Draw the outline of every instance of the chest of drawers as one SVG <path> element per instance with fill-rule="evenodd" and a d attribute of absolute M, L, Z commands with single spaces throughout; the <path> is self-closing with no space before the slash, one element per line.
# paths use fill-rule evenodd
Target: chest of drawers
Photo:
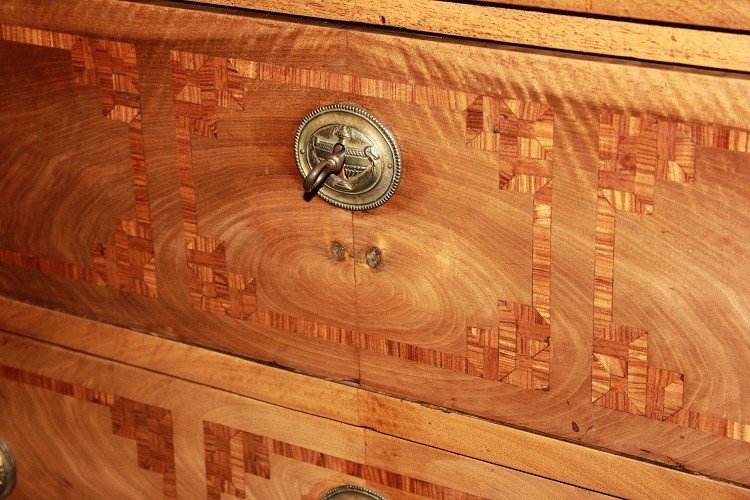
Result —
<path fill-rule="evenodd" d="M 750 162 L 750 43 L 742 5 L 728 6 L 724 16 L 668 8 L 625 13 L 605 1 L 583 17 L 578 6 L 528 6 L 390 1 L 376 6 L 289 2 L 245 2 L 232 7 L 98 0 L 91 2 L 7 2 L 0 6 L 0 320 L 2 334 L 0 436 L 16 456 L 18 497 L 67 494 L 154 497 L 316 498 L 336 484 L 364 484 L 389 497 L 636 496 L 709 495 L 747 497 L 750 481 Z M 304 193 L 295 157 L 326 156 L 294 141 L 298 126 L 313 109 L 339 103 L 364 110 L 391 133 L 400 158 L 400 179 L 390 199 L 369 210 L 349 210 Z M 372 136 L 335 119 L 333 132 L 347 147 L 347 173 L 360 160 L 379 173 L 396 167 L 383 148 L 367 153 Z"/>

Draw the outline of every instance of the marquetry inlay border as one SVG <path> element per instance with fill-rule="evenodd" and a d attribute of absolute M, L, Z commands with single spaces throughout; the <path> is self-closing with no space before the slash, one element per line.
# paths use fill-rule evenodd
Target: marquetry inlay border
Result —
<path fill-rule="evenodd" d="M 136 215 L 135 219 L 115 221 L 114 244 L 92 243 L 92 264 L 91 268 L 46 257 L 0 248 L 0 262 L 57 276 L 91 283 L 151 297 L 157 296 L 155 263 L 145 166 L 139 86 L 135 46 L 127 43 L 0 24 L 0 40 L 66 50 L 70 52 L 72 59 L 71 78 L 78 84 L 97 87 L 101 93 L 103 118 L 127 124 Z"/>
<path fill-rule="evenodd" d="M 240 498 L 246 498 L 245 474 L 250 474 L 261 478 L 270 479 L 273 473 L 269 456 L 276 455 L 344 474 L 422 497 L 437 499 L 479 500 L 481 497 L 380 468 L 356 462 L 256 434 L 240 430 L 210 421 L 203 421 L 206 468 L 207 496 L 210 500 L 219 499 L 225 494 Z"/>
<path fill-rule="evenodd" d="M 615 229 L 617 212 L 622 211 L 646 215 L 653 214 L 656 179 L 692 185 L 696 180 L 696 153 L 699 148 L 712 148 L 746 153 L 750 152 L 750 135 L 749 131 L 706 125 L 688 124 L 650 115 L 634 116 L 603 110 L 600 114 L 598 192 L 597 204 L 592 376 L 592 402 L 597 405 L 744 441 L 750 442 L 750 424 L 733 421 L 713 415 L 691 410 L 683 405 L 683 396 L 685 375 L 649 364 L 648 349 L 648 332 L 613 322 L 613 296 L 615 269 Z"/>
<path fill-rule="evenodd" d="M 532 237 L 532 304 L 522 304 L 500 300 L 498 306 L 499 328 L 491 330 L 467 327 L 467 349 L 470 362 L 481 369 L 480 373 L 483 377 L 502 381 L 524 388 L 545 390 L 549 389 L 550 333 L 551 234 L 554 116 L 553 110 L 549 105 L 490 96 L 478 96 L 466 110 L 466 145 L 479 149 L 498 153 L 500 161 L 499 184 L 500 189 L 530 194 L 533 200 Z"/>
<path fill-rule="evenodd" d="M 140 468 L 163 474 L 164 498 L 177 498 L 173 438 L 172 416 L 169 410 L 107 393 L 0 364 L 0 377 L 11 381 L 36 387 L 79 400 L 109 407 L 113 434 L 136 441 L 138 464 Z"/>
<path fill-rule="evenodd" d="M 550 232 L 553 129 L 553 112 L 549 105 L 410 84 L 403 84 L 319 70 L 310 70 L 244 60 L 176 51 L 171 51 L 171 59 L 177 121 L 178 162 L 180 170 L 183 225 L 192 304 L 196 308 L 386 355 L 475 376 L 498 380 L 529 389 L 548 389 L 549 345 Z M 493 331 L 466 326 L 467 356 L 452 354 L 303 319 L 273 311 L 257 309 L 254 278 L 228 272 L 225 242 L 202 236 L 197 228 L 197 212 L 191 146 L 192 136 L 217 137 L 217 112 L 218 108 L 242 110 L 244 80 L 256 80 L 329 90 L 461 111 L 466 115 L 466 143 L 471 147 L 497 153 L 500 161 L 499 188 L 531 194 L 534 199 L 532 305 L 500 301 L 498 305 L 499 328 Z"/>

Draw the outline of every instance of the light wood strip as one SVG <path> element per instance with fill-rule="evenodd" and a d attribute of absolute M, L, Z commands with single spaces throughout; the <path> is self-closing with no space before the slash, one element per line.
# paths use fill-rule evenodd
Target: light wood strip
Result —
<path fill-rule="evenodd" d="M 275 368 L 223 354 L 193 347 L 126 329 L 81 318 L 0 297 L 0 329 L 171 376 L 226 390 L 263 401 L 365 428 L 544 477 L 613 495 L 637 498 L 658 496 L 668 489 L 676 497 L 718 495 L 729 498 L 738 498 L 748 494 L 748 490 L 730 484 L 559 440 L 461 414 L 443 411 L 400 399 Z M 4 334 L 0 357 L 11 345 L 26 345 L 31 350 L 38 343 Z M 602 470 L 616 470 L 617 474 L 601 474 Z"/>
<path fill-rule="evenodd" d="M 750 71 L 750 37 L 742 34 L 702 31 L 688 28 L 647 25 L 626 21 L 617 21 L 501 7 L 420 0 L 382 0 L 378 2 L 334 3 L 318 1 L 272 0 L 207 0 L 203 3 L 237 7 L 339 21 L 350 21 L 448 35 L 586 53 L 742 71 Z"/>
<path fill-rule="evenodd" d="M 750 30 L 750 3 L 744 0 L 632 0 L 628 1 L 616 0 L 485 0 L 486 3 L 493 3 L 523 7 L 539 8 L 565 12 L 575 12 L 583 14 L 639 19 L 654 21 L 743 30 Z"/>
<path fill-rule="evenodd" d="M 141 367 L 237 393 L 252 396 L 257 389 L 259 394 L 275 395 L 277 404 L 352 424 L 357 423 L 356 402 L 356 390 L 346 386 L 289 372 L 213 351 L 175 342 L 166 342 L 158 337 L 138 333 L 131 330 L 80 318 L 0 297 L 0 329 L 47 341 L 106 358 Z M 321 406 L 317 400 L 324 400 L 329 403 Z"/>

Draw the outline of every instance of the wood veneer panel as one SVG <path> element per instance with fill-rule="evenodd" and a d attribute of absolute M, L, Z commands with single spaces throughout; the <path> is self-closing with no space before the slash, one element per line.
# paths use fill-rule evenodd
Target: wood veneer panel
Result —
<path fill-rule="evenodd" d="M 23 409 L 22 401 L 27 400 L 26 410 L 32 418 L 39 416 L 40 427 L 64 425 L 69 418 L 62 414 L 43 415 L 48 398 L 31 393 L 27 396 L 13 393 L 21 386 L 36 387 L 55 394 L 109 408 L 110 431 L 115 435 L 136 441 L 136 462 L 140 468 L 161 474 L 163 485 L 162 493 L 165 498 L 176 498 L 174 453 L 172 438 L 172 416 L 169 410 L 34 373 L 23 369 L 6 365 L 0 365 L 0 377 L 4 384 L 15 382 L 3 390 L 5 398 L 4 408 Z M 30 450 L 41 463 L 37 464 L 30 463 L 31 467 L 42 465 L 48 474 L 54 470 L 54 466 L 50 465 L 43 451 L 35 449 L 41 444 L 32 442 L 38 438 L 23 431 L 29 424 L 28 419 L 12 411 L 4 417 L 3 433 L 8 432 L 9 440 L 17 439 L 16 447 L 24 447 L 20 457 L 25 457 Z M 79 450 L 71 450 L 70 461 L 63 465 L 66 474 L 76 474 L 79 466 L 73 461 L 83 459 Z M 34 487 L 34 475 L 26 471 L 24 462 L 20 467 L 25 486 Z M 95 486 L 88 483 L 85 478 L 77 477 L 78 487 L 95 492 Z M 92 432 L 85 424 L 90 422 L 79 422 L 72 426 L 78 432 Z M 70 447 L 68 440 L 77 436 L 68 435 L 55 445 Z M 113 487 L 122 488 L 124 480 L 109 478 Z M 82 452 L 99 450 L 85 450 L 85 437 L 79 445 Z M 60 454 L 51 450 L 46 450 L 55 460 Z M 116 472 L 114 463 L 110 463 L 108 473 Z M 53 481 L 66 482 L 65 478 L 56 477 Z M 72 489 L 77 487 L 67 481 L 66 485 Z M 62 416 L 61 421 L 55 421 L 56 416 Z M 108 484 L 106 480 L 99 484 Z"/>
<path fill-rule="evenodd" d="M 157 295 L 150 214 L 148 203 L 135 49 L 131 44 L 20 29 L 2 26 L 0 40 L 19 43 L 3 43 L 5 96 L 2 114 L 15 117 L 21 122 L 2 134 L 9 167 L 3 173 L 2 186 L 4 199 L 15 203 L 4 207 L 3 242 L 12 245 L 1 248 L 0 259 L 5 263 L 151 297 Z M 44 55 L 30 48 L 39 46 L 68 50 L 73 65 L 55 65 L 56 51 L 52 51 L 52 66 L 42 64 Z M 74 230 L 70 239 L 61 229 L 60 209 L 88 233 Z M 92 238 L 87 242 L 90 256 L 86 258 L 63 250 L 71 240 L 81 245 L 83 238 Z M 99 89 L 98 106 L 79 97 L 83 92 L 71 87 L 74 83 L 92 90 Z M 29 231 L 21 227 L 18 214 L 24 211 L 35 214 L 38 221 Z M 103 219 L 115 220 L 114 228 L 105 232 L 99 229 Z M 101 203 L 115 211 L 116 217 L 92 209 Z M 126 182 L 123 166 L 129 165 L 131 183 Z M 62 101 L 65 91 L 73 94 L 73 100 Z M 109 121 L 118 123 L 101 126 L 102 116 Z M 54 133 L 59 127 L 67 129 L 63 134 Z M 116 141 L 116 130 L 125 136 Z M 97 241 L 107 233 L 105 243 Z M 130 217 L 118 218 L 124 211 Z"/>
<path fill-rule="evenodd" d="M 442 450 L 454 450 L 465 456 L 623 497 L 653 497 L 668 489 L 675 495 L 740 495 L 743 490 L 733 486 L 668 468 L 479 419 L 328 381 L 290 372 L 129 330 L 77 317 L 0 297 L 0 328 L 13 331 L 23 336 L 57 344 L 85 353 L 231 392 L 280 406 L 377 431 L 380 435 L 401 437 L 409 441 L 427 443 Z M 618 470 L 616 476 L 600 474 L 602 469 Z"/>
<path fill-rule="evenodd" d="M 125 438 L 112 432 L 113 421 L 110 410 L 104 406 L 27 384 L 18 384 L 0 376 L 0 425 L 3 440 L 10 445 L 18 470 L 17 483 L 11 498 L 67 498 L 96 497 L 106 492 L 119 498 L 160 498 L 165 495 L 162 474 L 139 467 L 137 444 L 134 440 Z"/>
<path fill-rule="evenodd" d="M 155 469 L 166 456 L 175 465 L 172 479 L 180 496 L 190 498 L 207 494 L 211 499 L 224 494 L 245 499 L 249 494 L 279 498 L 313 497 L 338 484 L 350 482 L 386 489 L 391 495 L 408 498 L 503 498 L 514 492 L 545 498 L 599 497 L 603 495 L 528 474 L 388 437 L 373 431 L 328 420 L 136 368 L 75 353 L 4 333 L 0 338 L 0 398 L 13 398 L 13 405 L 3 406 L 0 415 L 8 420 L 12 429 L 23 424 L 11 419 L 16 413 L 7 408 L 15 405 L 48 427 L 55 425 L 49 420 L 82 400 L 95 407 L 112 406 L 112 428 L 115 434 L 137 439 L 140 467 Z M 88 426 L 102 415 L 82 419 L 76 426 L 82 437 L 90 436 L 102 426 Z M 12 448 L 25 450 L 32 445 L 27 435 L 12 433 L 8 443 Z M 103 449 L 89 440 L 78 444 L 95 454 Z M 49 469 L 48 485 L 64 479 L 57 471 Z M 444 470 L 461 470 L 459 477 L 447 477 Z M 72 494 L 83 492 L 77 482 L 71 485 Z M 43 410 L 48 401 L 54 406 L 51 415 Z M 125 402 L 125 419 L 116 413 Z M 158 431 L 159 438 L 149 437 L 147 431 Z M 19 461 L 19 470 L 25 471 L 26 461 Z M 141 452 L 152 454 L 141 463 Z M 147 419 L 136 414 L 140 411 L 147 411 Z M 154 447 L 167 445 L 169 453 Z M 79 460 L 79 455 L 71 453 L 70 460 Z M 87 467 L 72 462 L 69 467 Z M 107 467 L 105 475 L 117 472 Z M 134 432 L 122 432 L 136 425 Z M 383 447 L 392 453 L 387 459 Z M 148 429 L 138 428 L 143 422 Z"/>
<path fill-rule="evenodd" d="M 242 281 L 238 273 L 231 273 L 231 266 L 227 267 L 225 255 L 226 250 L 220 238 L 212 238 L 201 235 L 189 241 L 186 236 L 182 248 L 176 244 L 179 240 L 170 239 L 169 235 L 172 229 L 167 211 L 182 197 L 188 196 L 186 185 L 187 180 L 179 175 L 179 167 L 175 169 L 175 162 L 179 165 L 176 145 L 177 141 L 175 123 L 174 94 L 165 93 L 161 102 L 158 98 L 145 104 L 153 120 L 149 122 L 151 129 L 148 163 L 155 168 L 149 172 L 149 179 L 139 177 L 134 181 L 137 192 L 141 193 L 166 188 L 164 203 L 152 203 L 160 208 L 162 217 L 157 225 L 155 240 L 170 252 L 182 251 L 179 257 L 181 264 L 179 273 L 168 272 L 169 264 L 161 267 L 157 280 L 153 261 L 147 261 L 144 267 L 148 272 L 144 279 L 153 286 L 146 288 L 142 295 L 154 295 L 157 281 L 174 284 L 177 288 L 168 286 L 158 298 L 148 297 L 155 300 L 143 300 L 133 297 L 129 305 L 119 302 L 120 294 L 110 294 L 109 297 L 114 298 L 113 320 L 123 323 L 129 323 L 134 314 L 143 318 L 151 318 L 145 328 L 158 331 L 170 336 L 175 335 L 171 322 L 181 322 L 180 317 L 186 319 L 196 314 L 189 302 L 185 303 L 181 294 L 181 286 L 199 288 L 198 294 L 203 298 L 211 296 L 218 298 L 206 300 L 204 305 L 211 311 L 218 311 L 229 318 L 243 316 L 245 308 L 254 306 L 254 293 L 249 304 L 237 306 L 231 304 L 238 299 L 228 297 L 226 281 L 230 280 L 232 284 L 242 282 L 242 286 L 251 290 L 255 287 L 253 280 Z M 48 259 L 46 256 L 27 255 L 12 247 L 3 249 L 3 261 L 14 268 L 16 272 L 24 273 L 26 269 L 32 270 L 32 275 L 38 275 L 37 269 L 54 276 L 71 277 L 84 281 L 110 285 L 114 288 L 120 287 L 127 291 L 140 282 L 131 283 L 128 273 L 132 271 L 138 276 L 138 265 L 143 263 L 143 255 L 147 252 L 152 232 L 149 228 L 146 234 L 150 237 L 145 241 L 131 235 L 122 234 L 127 237 L 127 241 L 120 241 L 120 233 L 116 232 L 114 239 L 116 244 L 109 246 L 95 246 L 94 268 L 86 268 Z M 55 35 L 44 31 L 5 27 L 2 36 L 11 41 L 3 44 L 11 50 L 27 50 L 34 47 L 53 47 L 36 53 L 32 64 L 26 71 L 33 70 L 34 65 L 50 68 L 46 71 L 62 71 L 57 77 L 73 85 L 75 60 L 69 61 L 67 69 L 63 64 L 57 63 L 58 52 L 53 48 L 61 44 L 73 50 L 81 37 Z M 60 196 L 48 196 L 54 203 L 54 219 L 58 222 L 47 232 L 44 225 L 26 224 L 39 233 L 35 239 L 58 244 L 65 242 L 58 242 L 55 236 L 58 227 L 80 221 L 76 211 L 78 206 L 95 206 L 101 203 L 109 209 L 109 201 L 97 195 L 96 186 L 87 181 L 78 184 L 79 194 L 76 204 L 66 204 Z M 30 293 L 32 288 L 37 287 L 37 293 L 45 295 L 52 301 L 62 299 L 65 295 L 78 296 L 83 300 L 70 302 L 67 307 L 73 307 L 80 312 L 101 300 L 101 294 L 97 290 L 87 287 L 80 287 L 65 280 L 54 280 L 45 284 L 34 279 L 27 282 L 31 287 L 17 290 L 23 294 Z M 357 377 L 357 363 L 353 360 L 356 353 L 336 345 L 330 345 L 322 349 L 333 349 L 330 358 L 330 370 L 328 375 L 343 379 L 353 379 Z M 322 243 L 328 246 L 315 253 L 317 261 L 324 266 L 334 259 L 329 252 L 330 242 L 326 241 L 321 243 L 319 236 L 321 230 L 311 229 L 310 223 L 321 228 L 326 225 L 321 217 L 306 217 L 303 212 L 301 227 L 296 227 L 296 233 L 310 235 L 316 251 Z M 225 349 L 259 358 L 275 358 L 275 348 L 268 349 L 265 345 L 259 351 L 249 345 L 255 343 L 256 335 L 244 335 L 238 332 L 234 339 L 224 346 Z M 138 92 L 142 92 L 151 85 L 152 96 L 159 96 L 162 78 L 170 78 L 170 67 L 168 59 L 164 60 L 157 58 L 156 62 L 148 59 L 145 65 L 154 64 L 154 73 L 139 82 Z M 53 186 L 57 184 L 53 171 L 44 171 L 41 176 L 39 169 L 30 169 L 28 163 L 19 159 L 17 168 L 33 179 L 26 179 L 26 184 L 41 188 L 48 184 Z M 64 154 L 70 154 L 64 147 L 73 147 L 69 144 L 60 145 L 55 142 L 38 142 L 34 145 L 41 149 L 36 154 L 42 158 L 54 158 L 61 148 Z M 41 107 L 48 100 L 62 107 L 68 105 L 69 97 L 61 92 L 53 95 L 49 93 L 36 96 L 35 106 Z M 307 350 L 308 354 L 304 354 L 296 348 L 291 348 L 297 353 L 289 353 L 284 365 L 294 365 L 293 357 L 300 360 L 307 356 L 323 361 L 319 348 L 311 351 L 306 347 L 302 347 L 302 351 Z M 288 252 L 274 252 L 266 245 L 275 245 L 275 240 L 265 241 L 265 246 L 255 244 L 249 248 L 254 256 L 263 255 L 267 257 L 288 255 Z M 274 220 L 273 198 L 268 198 L 265 205 L 256 206 L 252 214 L 255 220 L 265 214 Z M 275 279 L 271 276 L 261 286 L 261 306 L 264 305 L 262 293 L 273 283 L 282 290 L 294 281 L 290 278 Z M 105 151 L 108 145 L 95 134 L 89 134 L 88 140 L 97 151 Z M 273 334 L 274 330 L 263 324 L 258 323 L 254 326 L 269 333 L 273 339 L 272 343 L 281 342 L 283 337 Z M 12 88 L 16 92 L 23 93 L 35 80 L 21 80 Z M 75 166 L 67 168 L 75 175 L 94 179 L 98 178 L 85 169 L 77 170 Z M 128 48 L 128 56 L 136 62 L 139 50 L 129 44 L 112 42 Z M 212 314 L 202 319 L 208 319 L 209 323 L 204 323 L 207 332 L 216 328 L 217 324 L 209 325 L 217 320 L 221 321 L 218 315 Z M 12 210 L 8 210 L 8 219 L 18 221 L 22 206 L 13 205 Z M 282 270 L 288 267 L 284 263 L 274 262 L 261 267 L 266 271 L 277 269 Z M 344 236 L 333 236 L 344 241 L 351 239 L 350 222 L 344 226 Z M 24 131 L 16 129 L 13 133 L 6 136 L 8 147 L 14 143 L 13 134 L 25 135 Z M 266 183 L 272 194 L 277 176 L 268 175 Z M 320 292 L 304 290 L 299 293 L 312 298 L 306 303 L 310 304 L 313 297 L 321 296 Z M 97 81 L 103 86 L 112 85 L 113 79 L 99 76 Z M 276 218 L 275 224 L 285 224 L 284 220 L 298 217 L 292 214 Z M 205 205 L 211 206 L 210 200 L 201 200 L 200 184 L 198 185 L 196 202 L 205 201 Z M 20 59 L 12 59 L 7 62 L 24 67 L 28 63 Z M 35 210 L 29 209 L 25 211 L 34 216 L 32 221 L 44 215 Z M 293 170 L 290 174 L 287 168 L 286 178 L 296 181 L 297 175 Z M 311 278 L 310 283 L 317 287 L 327 286 Z M 276 192 L 287 193 L 288 198 L 292 192 L 289 188 L 279 191 L 277 186 Z M 191 268 L 185 266 L 185 253 L 191 261 Z M 87 220 L 85 227 L 96 226 L 96 219 L 92 222 Z M 105 220 L 111 220 L 106 211 L 99 216 Z M 339 294 L 343 297 L 350 296 L 351 292 L 344 290 Z M 140 169 L 144 164 L 142 154 L 138 158 Z M 262 172 L 265 166 L 256 163 L 256 169 Z M 245 180 L 254 173 L 243 172 Z M 170 163 L 164 164 L 164 154 L 165 152 Z M 85 38 L 95 44 L 103 41 Z M 163 305 L 173 303 L 182 304 L 175 307 Z M 91 161 L 87 161 L 84 166 L 91 169 Z M 45 59 L 45 54 L 51 54 L 52 60 Z M 54 108 L 46 114 L 56 115 Z M 287 347 L 282 347 L 276 353 L 284 352 Z M 75 118 L 69 118 L 65 123 L 74 122 Z M 236 224 L 230 228 L 236 231 L 238 229 Z M 168 111 L 164 109 L 164 105 L 171 106 Z M 163 141 L 162 134 L 167 135 L 167 140 Z M 148 214 L 147 205 L 142 213 Z M 141 106 L 142 101 L 138 98 L 137 105 Z M 305 249 L 304 254 L 314 254 Z M 136 292 L 140 292 L 141 288 L 133 288 Z M 293 337 L 288 338 L 294 345 Z M 108 180 L 104 176 L 100 182 Z M 111 203 L 116 206 L 116 198 Z M 202 289 L 210 286 L 210 291 Z M 109 67 L 105 64 L 102 71 Z M 208 258 L 208 265 L 200 265 L 205 263 Z M 297 367 L 303 368 L 304 362 Z M 239 345 L 245 343 L 245 349 Z M 135 118 L 141 120 L 140 114 Z M 178 293 L 171 297 L 173 291 Z M 276 149 L 271 143 L 269 147 Z M 172 191 L 169 191 L 170 181 Z M 19 193 L 25 192 L 19 188 Z M 10 195 L 10 189 L 5 192 Z M 133 189 L 128 194 L 132 196 Z M 100 211 L 94 211 L 98 216 Z M 50 288 L 56 291 L 50 293 Z M 297 237 L 292 241 L 299 241 Z M 104 257 L 98 258 L 101 253 Z M 198 319 L 196 325 L 202 320 Z M 262 233 L 268 235 L 273 233 Z"/>
<path fill-rule="evenodd" d="M 6 155 L 2 172 L 2 216 L 0 248 L 15 248 L 29 255 L 43 255 L 83 267 L 92 267 L 91 243 L 110 240 L 113 220 L 119 214 L 134 214 L 134 207 L 130 177 L 130 153 L 124 128 L 120 124 L 103 121 L 101 100 L 92 89 L 72 82 L 70 57 L 63 51 L 52 52 L 35 46 L 2 42 L 1 93 L 5 96 L 0 114 L 16 117 L 3 123 L 3 150 Z M 69 212 L 80 223 L 73 227 L 63 227 L 54 217 L 58 210 Z M 32 212 L 39 214 L 38 223 L 32 228 L 18 214 Z M 100 210 L 96 205 L 107 204 L 108 210 Z M 81 203 L 92 198 L 99 203 Z"/>
<path fill-rule="evenodd" d="M 742 400 L 748 382 L 739 367 L 745 358 L 747 316 L 740 301 L 726 302 L 722 310 L 732 321 L 713 329 L 696 322 L 690 330 L 649 331 L 646 356 L 639 343 L 633 373 L 655 369 L 653 379 L 632 380 L 635 393 L 649 392 L 657 404 L 663 388 L 685 375 L 681 406 L 688 417 L 665 423 L 663 411 L 641 416 L 620 401 L 632 388 L 623 373 L 602 377 L 591 356 L 599 347 L 600 283 L 613 290 L 612 314 L 620 315 L 618 286 L 645 286 L 607 277 L 641 254 L 633 244 L 631 257 L 610 242 L 612 216 L 602 217 L 601 198 L 613 207 L 615 223 L 634 215 L 647 229 L 676 184 L 685 188 L 682 196 L 718 207 L 734 203 L 731 219 L 741 232 L 746 196 L 743 190 L 710 190 L 718 179 L 748 167 L 741 140 L 750 123 L 749 84 L 745 77 L 627 64 L 489 47 L 162 7 L 101 2 L 107 21 L 71 15 L 50 4 L 0 12 L 1 19 L 41 26 L 35 15 L 46 9 L 42 27 L 88 32 L 134 44 L 139 57 L 146 157 L 160 297 L 141 297 L 47 276 L 16 266 L 1 267 L 4 293 L 65 310 L 335 378 L 355 380 L 368 387 L 742 483 L 750 483 L 746 412 Z M 309 107 L 344 98 L 376 110 L 404 144 L 410 167 L 397 197 L 379 210 L 354 216 L 352 228 L 342 226 L 343 213 L 316 200 L 309 205 L 274 186 L 294 186 L 290 136 L 280 133 L 275 143 L 271 130 L 288 131 Z M 657 142 L 626 137 L 622 152 L 607 150 L 602 116 L 656 117 Z M 247 207 L 234 198 L 223 200 L 224 187 L 241 198 L 253 188 L 284 204 L 278 208 L 289 221 L 285 240 L 247 230 L 258 223 L 276 231 L 281 227 L 265 199 Z M 712 209 L 676 242 L 694 246 L 719 216 Z M 348 233 L 352 242 L 345 262 L 332 262 L 329 241 Z M 385 248 L 383 266 L 374 272 L 363 265 L 363 255 L 372 244 Z M 740 348 L 705 354 L 695 339 L 705 336 L 713 346 L 735 341 Z M 728 263 L 742 265 L 746 242 L 740 238 L 728 247 Z M 140 31 L 129 34 L 125 21 L 133 12 L 149 20 Z M 691 354 L 689 366 L 676 366 L 666 346 Z M 703 303 L 690 293 L 680 311 L 702 311 Z M 743 296 L 744 283 L 725 274 L 721 283 Z M 591 404 L 599 384 L 607 384 L 613 397 Z M 268 155 L 268 172 L 246 158 L 253 153 Z M 706 168 L 723 174 L 701 188 L 701 172 Z M 610 168 L 600 163 L 602 151 L 622 157 Z M 283 99 L 291 110 L 274 109 L 269 96 Z M 403 300 L 424 293 L 435 299 L 419 303 Z M 671 296 L 644 294 L 645 304 Z M 620 192 L 614 204 L 601 191 Z M 419 328 L 405 328 L 404 318 L 413 318 Z M 616 316 L 604 323 L 617 326 L 623 320 Z M 634 317 L 625 325 L 635 328 L 641 320 Z M 222 183 L 219 170 L 233 174 Z M 251 121 L 255 108 L 263 121 Z M 278 151 L 290 151 L 284 162 Z"/>

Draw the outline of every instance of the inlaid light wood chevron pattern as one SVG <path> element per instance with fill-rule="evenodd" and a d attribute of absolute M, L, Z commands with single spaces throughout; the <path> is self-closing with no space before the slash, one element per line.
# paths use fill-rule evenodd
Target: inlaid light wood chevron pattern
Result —
<path fill-rule="evenodd" d="M 124 398 L 103 392 L 54 379 L 16 368 L 0 365 L 0 377 L 16 382 L 34 386 L 83 401 L 105 406 L 110 409 L 113 434 L 136 441 L 138 464 L 143 469 L 163 474 L 164 498 L 177 498 L 176 491 L 175 465 L 173 443 L 172 416 L 169 410 Z"/>
<path fill-rule="evenodd" d="M 549 367 L 549 336 L 551 261 L 551 222 L 553 142 L 553 110 L 548 105 L 479 95 L 466 110 L 467 144 L 475 148 L 499 153 L 500 162 L 499 188 L 529 194 L 533 197 L 532 304 L 526 305 L 503 301 L 499 302 L 500 322 L 498 332 L 482 332 L 470 327 L 467 333 L 469 351 L 474 357 L 475 364 L 483 360 L 482 373 L 486 376 L 498 374 L 501 380 L 523 388 L 548 389 Z M 486 342 L 496 338 L 498 342 Z"/>
<path fill-rule="evenodd" d="M 480 497 L 380 468 L 355 462 L 321 452 L 225 426 L 214 422 L 204 421 L 204 439 L 206 459 L 207 483 L 208 499 L 220 499 L 224 494 L 239 498 L 247 498 L 245 475 L 249 474 L 270 480 L 272 473 L 270 455 L 277 455 L 324 468 L 422 497 L 438 499 L 459 499 L 464 500 L 479 499 Z"/>
<path fill-rule="evenodd" d="M 600 121 L 598 198 L 597 203 L 594 316 L 594 341 L 592 365 L 592 402 L 597 405 L 677 424 L 710 433 L 750 442 L 750 425 L 691 410 L 683 406 L 684 374 L 648 365 L 648 332 L 613 323 L 613 300 L 616 211 L 624 211 L 647 215 L 653 214 L 656 179 L 685 183 L 695 183 L 696 149 L 705 147 L 750 153 L 750 136 L 747 131 L 704 125 L 691 125 L 651 116 L 629 116 L 603 110 Z"/>
<path fill-rule="evenodd" d="M 242 110 L 241 102 L 243 95 L 241 78 L 230 59 L 177 52 L 172 52 L 172 70 L 177 118 L 177 138 L 181 184 L 180 189 L 183 227 L 190 282 L 191 301 L 196 308 L 241 319 L 249 319 L 256 309 L 254 278 L 227 272 L 225 242 L 201 236 L 198 231 L 192 160 L 191 135 L 216 137 L 216 111 L 218 107 Z"/>
<path fill-rule="evenodd" d="M 132 44 L 0 24 L 0 40 L 68 50 L 72 58 L 72 77 L 78 84 L 98 87 L 101 93 L 103 118 L 127 124 L 131 160 L 133 193 L 135 201 L 135 219 L 115 221 L 114 244 L 93 243 L 92 248 L 93 267 L 89 268 L 43 256 L 31 255 L 9 249 L 0 249 L 0 262 L 35 270 L 62 277 L 84 281 L 155 298 L 157 289 L 142 132 L 139 88 L 135 48 Z"/>
<path fill-rule="evenodd" d="M 485 378 L 504 381 L 520 387 L 536 389 L 547 389 L 549 380 L 549 324 L 534 307 L 502 301 L 499 304 L 500 326 L 495 331 L 471 327 L 467 329 L 469 360 Z"/>
<path fill-rule="evenodd" d="M 550 236 L 553 114 L 550 106 L 409 84 L 401 84 L 324 71 L 293 68 L 236 59 L 173 51 L 171 57 L 177 124 L 183 224 L 192 303 L 196 308 L 405 360 L 426 364 L 461 373 L 498 380 L 529 389 L 548 389 L 549 353 Z M 470 147 L 497 152 L 500 160 L 499 188 L 532 194 L 534 198 L 533 233 L 533 302 L 531 306 L 500 301 L 498 312 L 500 328 L 489 336 L 498 339 L 497 345 L 479 345 L 474 327 L 467 328 L 467 356 L 447 353 L 267 310 L 257 309 L 254 277 L 228 272 L 225 242 L 201 236 L 198 226 L 191 143 L 191 136 L 217 137 L 216 114 L 218 108 L 242 110 L 244 101 L 243 78 L 352 93 L 359 95 L 452 109 L 466 112 L 467 136 Z M 478 357 L 476 353 L 486 349 L 489 357 Z"/>

